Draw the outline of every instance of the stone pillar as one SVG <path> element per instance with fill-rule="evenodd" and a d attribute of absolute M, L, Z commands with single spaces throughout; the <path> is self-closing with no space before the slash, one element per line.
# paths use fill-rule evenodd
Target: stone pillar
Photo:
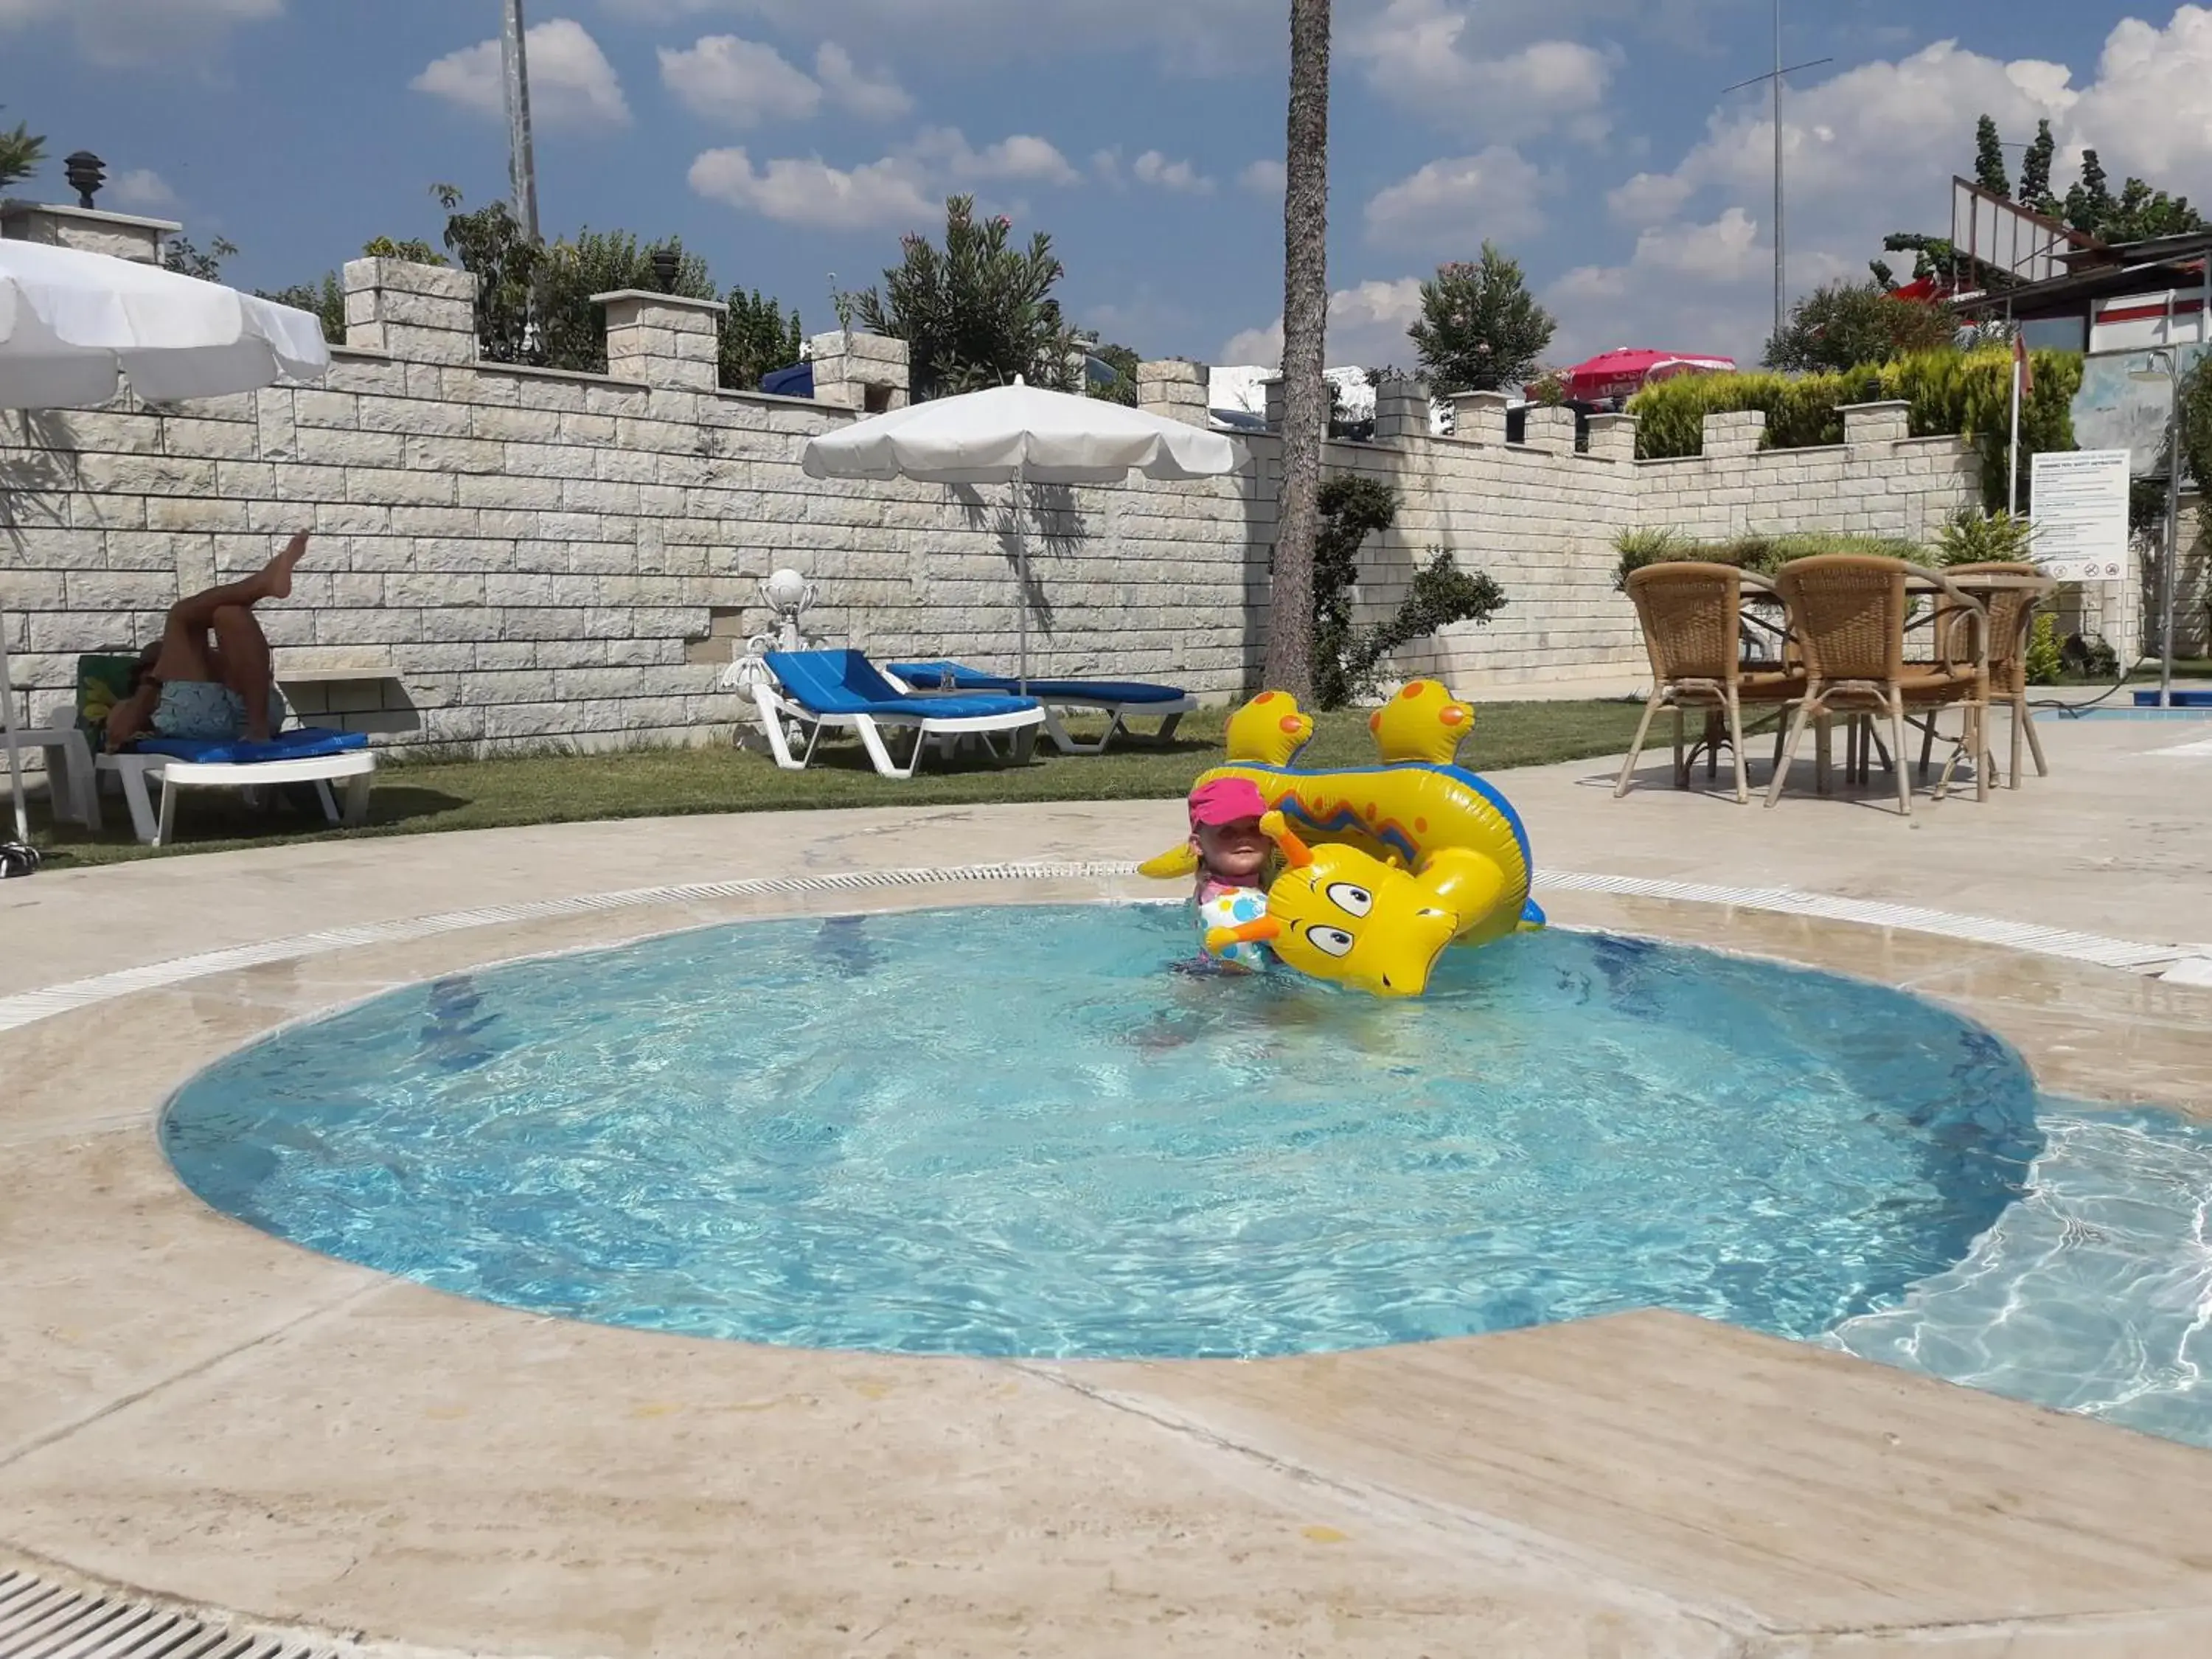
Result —
<path fill-rule="evenodd" d="M 1706 459 L 1752 456 L 1759 451 L 1766 426 L 1766 415 L 1762 410 L 1706 414 L 1702 420 L 1702 453 Z"/>
<path fill-rule="evenodd" d="M 815 401 L 868 415 L 907 407 L 910 400 L 910 374 L 907 342 L 858 331 L 848 333 L 840 331 L 811 337 L 811 360 Z"/>
<path fill-rule="evenodd" d="M 1211 428 L 1209 367 L 1178 359 L 1143 362 L 1139 367 L 1139 406 L 1146 412 L 1197 427 Z"/>
<path fill-rule="evenodd" d="M 1887 443 L 1906 439 L 1910 433 L 1910 403 L 1899 399 L 1842 406 L 1839 411 L 1843 417 L 1845 444 L 1854 446 Z"/>
<path fill-rule="evenodd" d="M 1456 436 L 1461 440 L 1481 444 L 1503 445 L 1506 441 L 1508 407 L 1510 400 L 1506 393 L 1497 391 L 1474 391 L 1455 393 L 1450 399 L 1455 410 Z"/>
<path fill-rule="evenodd" d="M 155 264 L 160 260 L 161 238 L 183 228 L 178 222 L 70 206 L 10 201 L 0 205 L 0 237 L 120 258 L 139 263 Z"/>
<path fill-rule="evenodd" d="M 1554 454 L 1574 453 L 1577 423 L 1575 411 L 1568 407 L 1530 404 L 1525 412 L 1524 446 Z"/>
<path fill-rule="evenodd" d="M 634 289 L 592 295 L 592 303 L 605 307 L 605 323 L 609 374 L 615 378 L 641 382 L 655 387 L 706 392 L 715 391 L 719 382 L 719 323 L 727 307 L 722 302 Z"/>
<path fill-rule="evenodd" d="M 457 364 L 474 363 L 479 356 L 474 312 L 477 278 L 467 271 L 385 258 L 350 260 L 343 268 L 348 347 L 381 352 L 402 361 Z"/>
<path fill-rule="evenodd" d="M 1635 459 L 1638 416 L 1618 413 L 1591 416 L 1588 453 L 1592 458 L 1623 462 Z"/>
<path fill-rule="evenodd" d="M 1286 395 L 1283 380 L 1279 375 L 1263 383 L 1264 398 L 1264 416 L 1268 431 L 1279 434 L 1283 429 L 1286 417 Z"/>
<path fill-rule="evenodd" d="M 1424 383 L 1407 377 L 1380 380 L 1376 386 L 1376 412 L 1375 439 L 1379 444 L 1431 436 L 1431 398 Z"/>

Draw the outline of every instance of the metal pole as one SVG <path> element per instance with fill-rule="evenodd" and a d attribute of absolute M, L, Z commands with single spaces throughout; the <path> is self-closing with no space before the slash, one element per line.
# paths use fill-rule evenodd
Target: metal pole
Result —
<path fill-rule="evenodd" d="M 526 239 L 535 244 L 540 237 L 522 0 L 503 0 L 502 53 L 510 147 L 510 177 L 514 210 Z"/>
<path fill-rule="evenodd" d="M 2021 412 L 2021 383 L 2023 365 L 2012 316 L 2012 307 L 2008 301 L 2007 309 L 2008 331 L 2012 336 L 2010 443 L 2008 455 L 2008 518 L 2017 518 L 2020 429 Z"/>
<path fill-rule="evenodd" d="M 1774 336 L 1779 341 L 1785 324 L 1784 183 L 1784 149 L 1783 127 L 1783 82 L 1784 76 L 1782 0 L 1774 0 L 1774 60 L 1772 100 L 1775 146 L 1774 171 L 1775 204 L 1774 212 L 1775 268 Z"/>
<path fill-rule="evenodd" d="M 2170 396 L 2167 453 L 2168 470 L 2165 551 L 2162 570 L 2160 709 L 2171 709 L 2173 666 L 2179 485 L 2182 459 L 2179 448 L 2179 394 L 2181 378 L 2178 349 L 2166 348 Z"/>
<path fill-rule="evenodd" d="M 29 828 L 14 708 L 14 690 L 5 639 L 6 614 L 0 611 L 0 729 L 4 734 L 17 838 L 22 844 L 29 842 Z"/>
<path fill-rule="evenodd" d="M 1024 501 L 1026 494 L 1026 457 L 1018 462 L 1014 483 L 1015 560 L 1018 593 L 1018 694 L 1026 697 L 1029 661 L 1027 570 Z"/>

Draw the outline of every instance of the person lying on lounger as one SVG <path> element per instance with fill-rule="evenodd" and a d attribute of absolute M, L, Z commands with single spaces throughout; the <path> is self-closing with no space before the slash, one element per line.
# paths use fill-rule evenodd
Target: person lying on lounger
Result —
<path fill-rule="evenodd" d="M 161 637 L 142 652 L 125 696 L 113 707 L 106 721 L 106 745 L 112 753 L 142 736 L 221 742 L 266 740 L 285 712 L 273 682 L 270 648 L 252 611 L 264 599 L 288 598 L 294 570 L 307 550 L 308 534 L 301 532 L 256 575 L 184 598 L 169 609 Z"/>

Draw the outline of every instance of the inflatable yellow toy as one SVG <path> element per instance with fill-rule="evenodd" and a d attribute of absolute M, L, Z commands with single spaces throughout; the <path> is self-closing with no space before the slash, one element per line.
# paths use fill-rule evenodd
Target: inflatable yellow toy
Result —
<path fill-rule="evenodd" d="M 1453 762 L 1472 725 L 1473 711 L 1436 680 L 1414 681 L 1370 720 L 1381 765 L 1328 772 L 1297 770 L 1296 758 L 1313 734 L 1313 721 L 1286 693 L 1262 692 L 1230 720 L 1227 763 L 1197 781 L 1237 776 L 1255 785 L 1271 810 L 1261 823 L 1287 866 L 1269 890 L 1266 918 L 1208 933 L 1210 951 L 1234 943 L 1266 942 L 1285 963 L 1309 975 L 1391 997 L 1420 995 L 1447 945 L 1481 945 L 1545 921 L 1529 896 L 1531 863 L 1525 831 L 1512 807 L 1492 786 Z M 1195 854 L 1184 845 L 1146 863 L 1143 873 L 1167 880 L 1194 875 Z"/>

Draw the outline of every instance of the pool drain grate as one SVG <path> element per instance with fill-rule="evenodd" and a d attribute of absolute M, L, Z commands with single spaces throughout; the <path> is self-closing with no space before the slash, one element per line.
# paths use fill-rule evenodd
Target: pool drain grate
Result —
<path fill-rule="evenodd" d="M 19 1571 L 0 1568 L 0 1659 L 337 1659 L 337 1650 L 305 1644 L 288 1638 L 242 1634 L 179 1611 L 101 1595 L 76 1592 Z"/>

